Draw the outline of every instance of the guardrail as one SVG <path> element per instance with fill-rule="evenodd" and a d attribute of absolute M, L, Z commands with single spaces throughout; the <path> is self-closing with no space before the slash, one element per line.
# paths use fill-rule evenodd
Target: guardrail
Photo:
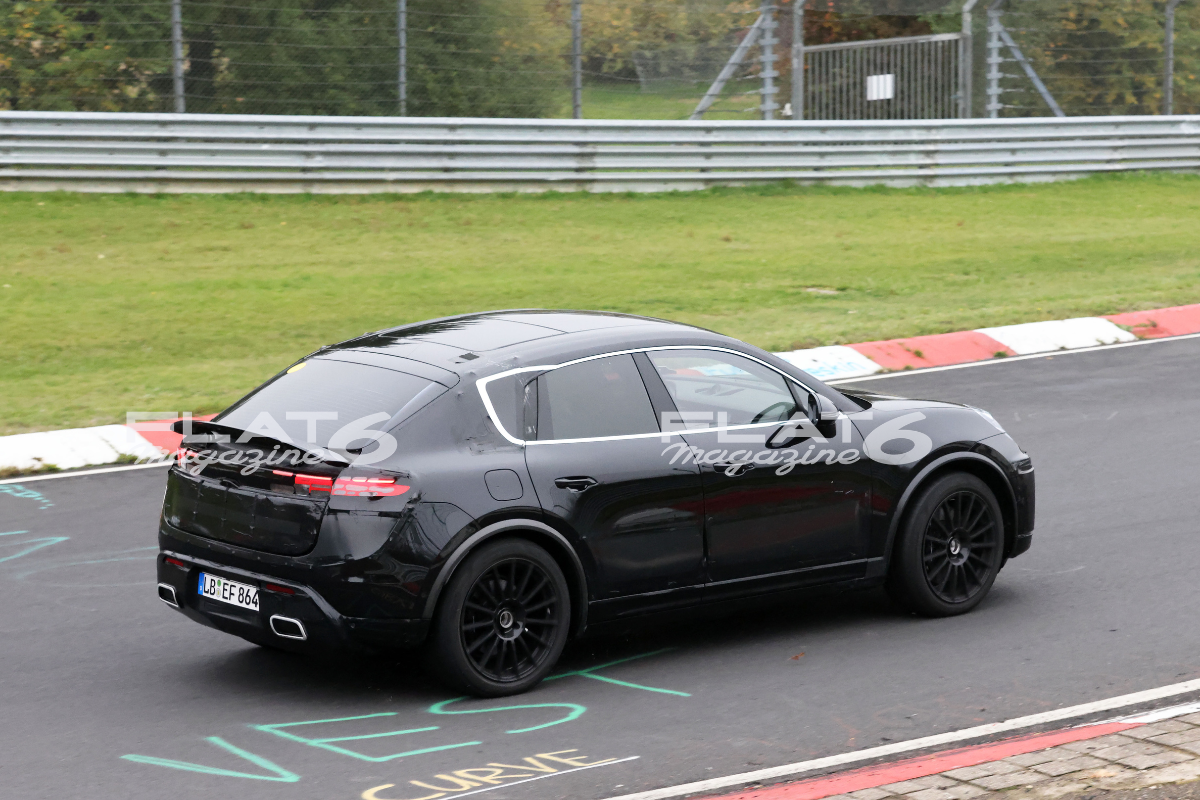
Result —
<path fill-rule="evenodd" d="M 1200 166 L 1200 116 L 990 119 L 899 121 L 611 121 L 145 114 L 50 112 L 0 112 L 0 189 L 171 192 L 307 192 L 322 193 L 448 191 L 654 191 L 783 181 L 853 185 L 953 185 L 1061 179 L 1102 172 L 1145 170 L 1196 171 Z"/>

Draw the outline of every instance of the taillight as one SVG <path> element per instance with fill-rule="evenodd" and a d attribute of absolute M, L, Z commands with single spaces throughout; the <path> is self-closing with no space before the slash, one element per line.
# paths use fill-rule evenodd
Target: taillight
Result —
<path fill-rule="evenodd" d="M 269 591 L 279 593 L 290 595 L 295 595 L 295 590 L 289 587 L 279 585 L 271 583 L 266 583 L 263 588 Z"/>
<path fill-rule="evenodd" d="M 184 569 L 188 568 L 186 564 L 180 560 L 170 557 L 165 557 L 164 560 L 167 563 L 180 568 Z"/>
<path fill-rule="evenodd" d="M 176 463 L 181 468 L 186 467 L 189 459 L 197 457 L 200 454 L 196 451 L 181 447 L 176 453 Z"/>
<path fill-rule="evenodd" d="M 380 477 L 370 478 L 361 476 L 348 478 L 338 478 L 333 486 L 333 495 L 356 497 L 374 497 L 397 496 L 404 494 L 409 490 L 410 486 L 396 483 L 395 478 L 387 477 Z"/>
<path fill-rule="evenodd" d="M 330 492 L 334 483 L 333 478 L 325 476 L 313 475 L 298 473 L 294 477 L 295 486 L 307 486 L 310 493 L 315 491 Z"/>

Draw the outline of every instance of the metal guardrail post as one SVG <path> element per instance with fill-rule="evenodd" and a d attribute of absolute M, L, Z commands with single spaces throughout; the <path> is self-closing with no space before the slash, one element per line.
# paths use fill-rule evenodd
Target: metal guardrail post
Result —
<path fill-rule="evenodd" d="M 1174 66 L 1175 58 L 1174 49 L 1176 8 L 1182 0 L 1169 0 L 1166 7 L 1164 50 L 1165 56 L 1164 79 L 1164 98 L 1163 113 L 1167 115 L 1174 115 L 1173 100 Z"/>
<path fill-rule="evenodd" d="M 804 111 L 805 71 L 804 36 L 804 16 L 806 0 L 793 0 L 792 29 L 792 42 L 791 115 L 793 120 L 804 120 Z"/>
<path fill-rule="evenodd" d="M 582 120 L 582 0 L 572 0 L 571 24 L 572 46 L 572 96 L 573 118 Z"/>
<path fill-rule="evenodd" d="M 174 113 L 185 113 L 186 109 L 183 58 L 182 7 L 182 0 L 171 0 L 171 32 L 172 54 L 172 67 L 174 102 Z"/>
<path fill-rule="evenodd" d="M 400 116 L 407 116 L 407 0 L 398 0 L 397 12 L 398 56 L 398 110 Z"/>

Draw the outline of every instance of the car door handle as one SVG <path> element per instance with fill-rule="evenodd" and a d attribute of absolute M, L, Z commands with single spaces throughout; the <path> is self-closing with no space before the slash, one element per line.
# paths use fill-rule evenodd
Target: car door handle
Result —
<path fill-rule="evenodd" d="M 714 469 L 722 473 L 729 477 L 737 477 L 746 473 L 756 467 L 753 463 L 745 462 L 718 462 L 713 464 Z"/>
<path fill-rule="evenodd" d="M 598 483 L 595 479 L 585 476 L 577 476 L 575 477 L 566 477 L 555 479 L 554 484 L 557 488 L 564 489 L 577 493 L 582 492 Z"/>

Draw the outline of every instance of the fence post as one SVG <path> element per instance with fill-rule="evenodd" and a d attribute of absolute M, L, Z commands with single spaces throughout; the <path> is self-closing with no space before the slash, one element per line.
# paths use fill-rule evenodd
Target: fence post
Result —
<path fill-rule="evenodd" d="M 728 81 L 732 78 L 735 71 L 742 63 L 748 51 L 757 41 L 765 21 L 765 15 L 760 14 L 741 41 L 689 118 L 691 120 L 702 119 L 704 114 L 717 99 Z"/>
<path fill-rule="evenodd" d="M 1165 34 L 1164 46 L 1165 56 L 1164 83 L 1164 114 L 1169 115 L 1174 114 L 1173 101 L 1174 63 L 1174 37 L 1176 7 L 1182 0 L 1169 0 L 1166 7 Z"/>
<path fill-rule="evenodd" d="M 397 32 L 398 36 L 398 104 L 399 116 L 407 116 L 407 0 L 398 0 L 397 10 L 398 14 Z"/>
<path fill-rule="evenodd" d="M 1004 0 L 995 0 L 989 7 L 987 11 L 988 19 L 988 55 L 987 92 L 988 100 L 987 109 L 989 118 L 998 118 L 1002 105 L 1000 101 L 1001 90 L 1000 86 L 1002 58 L 1001 53 L 1001 12 L 999 7 Z"/>
<path fill-rule="evenodd" d="M 761 51 L 760 60 L 762 65 L 761 112 L 762 120 L 774 120 L 774 111 L 779 107 L 774 101 L 774 96 L 777 92 L 774 80 L 778 75 L 774 68 L 776 57 L 774 48 L 777 43 L 775 36 L 776 22 L 774 0 L 762 0 L 762 16 L 764 20 L 760 43 Z"/>
<path fill-rule="evenodd" d="M 961 107 L 960 118 L 969 118 L 973 116 L 973 86 L 974 68 L 973 45 L 973 22 L 972 11 L 979 0 L 967 0 L 962 9 L 962 37 L 960 47 L 960 101 Z"/>
<path fill-rule="evenodd" d="M 804 120 L 804 93 L 805 69 L 804 46 L 804 16 L 806 0 L 793 0 L 792 62 L 791 95 L 792 120 Z"/>
<path fill-rule="evenodd" d="M 171 25 L 172 65 L 174 104 L 174 113 L 185 113 L 186 109 L 183 61 L 182 6 L 182 0 L 171 0 Z"/>
<path fill-rule="evenodd" d="M 572 0 L 571 26 L 572 46 L 572 96 L 573 118 L 582 120 L 582 0 Z"/>

